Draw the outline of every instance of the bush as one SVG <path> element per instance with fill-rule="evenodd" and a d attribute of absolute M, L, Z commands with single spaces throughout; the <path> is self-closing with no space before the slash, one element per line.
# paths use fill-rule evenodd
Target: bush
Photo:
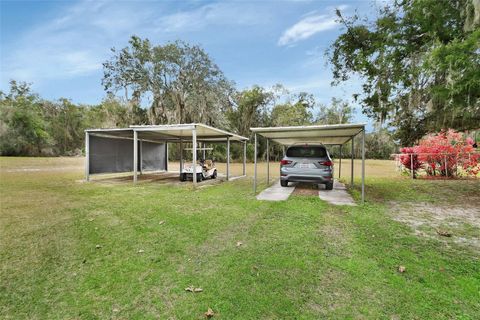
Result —
<path fill-rule="evenodd" d="M 450 177 L 462 175 L 471 176 L 476 176 L 480 171 L 480 154 L 476 153 L 473 144 L 473 140 L 452 129 L 451 129 L 434 134 L 430 134 L 423 137 L 417 146 L 404 148 L 400 150 L 402 154 L 400 160 L 407 170 L 411 172 L 411 161 L 413 156 L 413 163 L 414 177 L 419 169 L 423 168 L 428 176 L 441 176 Z"/>

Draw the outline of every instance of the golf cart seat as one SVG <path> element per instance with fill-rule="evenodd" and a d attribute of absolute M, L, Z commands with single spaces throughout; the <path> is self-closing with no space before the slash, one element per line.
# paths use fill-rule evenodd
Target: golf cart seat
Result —
<path fill-rule="evenodd" d="M 205 160 L 204 165 L 204 167 L 208 170 L 212 169 L 213 167 L 213 161 L 211 160 Z"/>

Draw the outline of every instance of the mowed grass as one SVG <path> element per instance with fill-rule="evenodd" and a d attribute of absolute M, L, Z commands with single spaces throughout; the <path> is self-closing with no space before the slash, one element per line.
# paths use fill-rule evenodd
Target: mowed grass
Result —
<path fill-rule="evenodd" d="M 367 204 L 356 207 L 331 206 L 317 197 L 293 196 L 286 202 L 261 202 L 255 200 L 249 178 L 196 189 L 188 185 L 171 185 L 145 183 L 134 186 L 130 184 L 83 183 L 82 158 L 0 158 L 1 167 L 0 260 L 0 319 L 202 319 L 207 308 L 212 308 L 216 319 L 317 319 L 321 318 L 392 319 L 478 319 L 480 314 L 480 264 L 478 252 L 450 241 L 416 236 L 409 227 L 392 219 L 389 209 L 389 202 L 400 204 L 414 201 L 461 206 L 468 201 L 479 204 L 480 181 L 414 181 L 396 174 L 391 161 L 367 161 Z M 356 179 L 356 186 L 351 192 L 358 201 L 360 180 Z M 185 292 L 189 285 L 204 289 L 199 293 Z M 264 163 L 262 164 L 260 189 L 265 187 Z M 341 176 L 350 172 L 347 160 Z M 405 266 L 406 272 L 398 273 L 399 265 Z M 235 164 L 231 170 L 240 170 L 241 165 Z M 272 163 L 272 177 L 278 174 Z"/>

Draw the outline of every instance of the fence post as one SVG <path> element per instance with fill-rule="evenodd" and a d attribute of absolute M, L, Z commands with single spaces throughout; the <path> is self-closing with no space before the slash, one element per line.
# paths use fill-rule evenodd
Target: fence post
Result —
<path fill-rule="evenodd" d="M 411 160 L 410 158 L 411 162 L 411 175 L 412 179 L 414 179 L 414 175 L 413 160 L 413 153 L 411 153 L 410 156 Z"/>

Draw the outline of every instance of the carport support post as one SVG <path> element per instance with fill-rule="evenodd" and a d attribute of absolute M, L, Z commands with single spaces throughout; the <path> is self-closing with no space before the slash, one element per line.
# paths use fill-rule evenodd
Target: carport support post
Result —
<path fill-rule="evenodd" d="M 230 175 L 230 137 L 227 137 L 227 150 L 226 173 L 226 179 L 228 182 Z"/>
<path fill-rule="evenodd" d="M 256 193 L 256 189 L 257 171 L 257 135 L 255 132 L 254 137 L 254 174 L 253 189 L 255 195 Z"/>
<path fill-rule="evenodd" d="M 206 151 L 205 150 L 206 145 L 207 144 L 203 143 L 203 149 L 202 156 L 203 158 L 201 159 L 205 160 L 206 155 Z"/>
<path fill-rule="evenodd" d="M 246 173 L 246 153 L 247 149 L 246 151 L 247 145 L 245 140 L 243 143 L 243 174 L 245 177 Z"/>
<path fill-rule="evenodd" d="M 354 137 L 352 137 L 351 142 L 352 140 L 351 151 L 351 182 L 350 184 L 353 189 L 354 181 Z"/>
<path fill-rule="evenodd" d="M 266 153 L 267 169 L 267 187 L 269 184 L 269 182 L 270 178 L 269 180 L 270 175 L 269 166 L 269 140 L 267 137 L 266 142 Z"/>
<path fill-rule="evenodd" d="M 143 149 L 143 144 L 141 139 L 139 142 L 140 146 L 139 155 L 140 171 L 140 175 L 144 174 L 143 173 L 142 165 L 143 161 L 143 155 L 142 157 Z"/>
<path fill-rule="evenodd" d="M 195 126 L 192 130 L 192 159 L 193 164 L 192 165 L 193 171 L 192 178 L 194 187 L 196 187 L 197 183 L 197 174 L 196 170 L 197 166 L 196 167 L 197 157 L 197 144 L 196 129 Z"/>
<path fill-rule="evenodd" d="M 341 171 L 342 157 L 342 149 L 343 145 L 340 145 L 340 150 L 339 165 L 339 172 L 338 177 L 340 180 L 341 175 Z"/>
<path fill-rule="evenodd" d="M 184 141 L 180 140 L 180 145 L 179 149 L 180 155 L 179 168 L 180 174 L 182 174 L 183 162 L 183 142 Z"/>
<path fill-rule="evenodd" d="M 133 181 L 135 185 L 137 182 L 137 177 L 138 159 L 138 138 L 137 131 L 135 130 L 132 132 L 134 133 L 133 142 Z"/>
<path fill-rule="evenodd" d="M 168 172 L 169 164 L 169 147 L 168 142 L 165 142 L 165 160 L 166 158 L 165 167 L 165 171 Z"/>
<path fill-rule="evenodd" d="M 362 184 L 361 188 L 362 196 L 362 205 L 365 201 L 365 128 L 362 133 Z"/>
<path fill-rule="evenodd" d="M 85 131 L 85 180 L 88 181 L 89 181 L 89 132 L 87 131 Z"/>

